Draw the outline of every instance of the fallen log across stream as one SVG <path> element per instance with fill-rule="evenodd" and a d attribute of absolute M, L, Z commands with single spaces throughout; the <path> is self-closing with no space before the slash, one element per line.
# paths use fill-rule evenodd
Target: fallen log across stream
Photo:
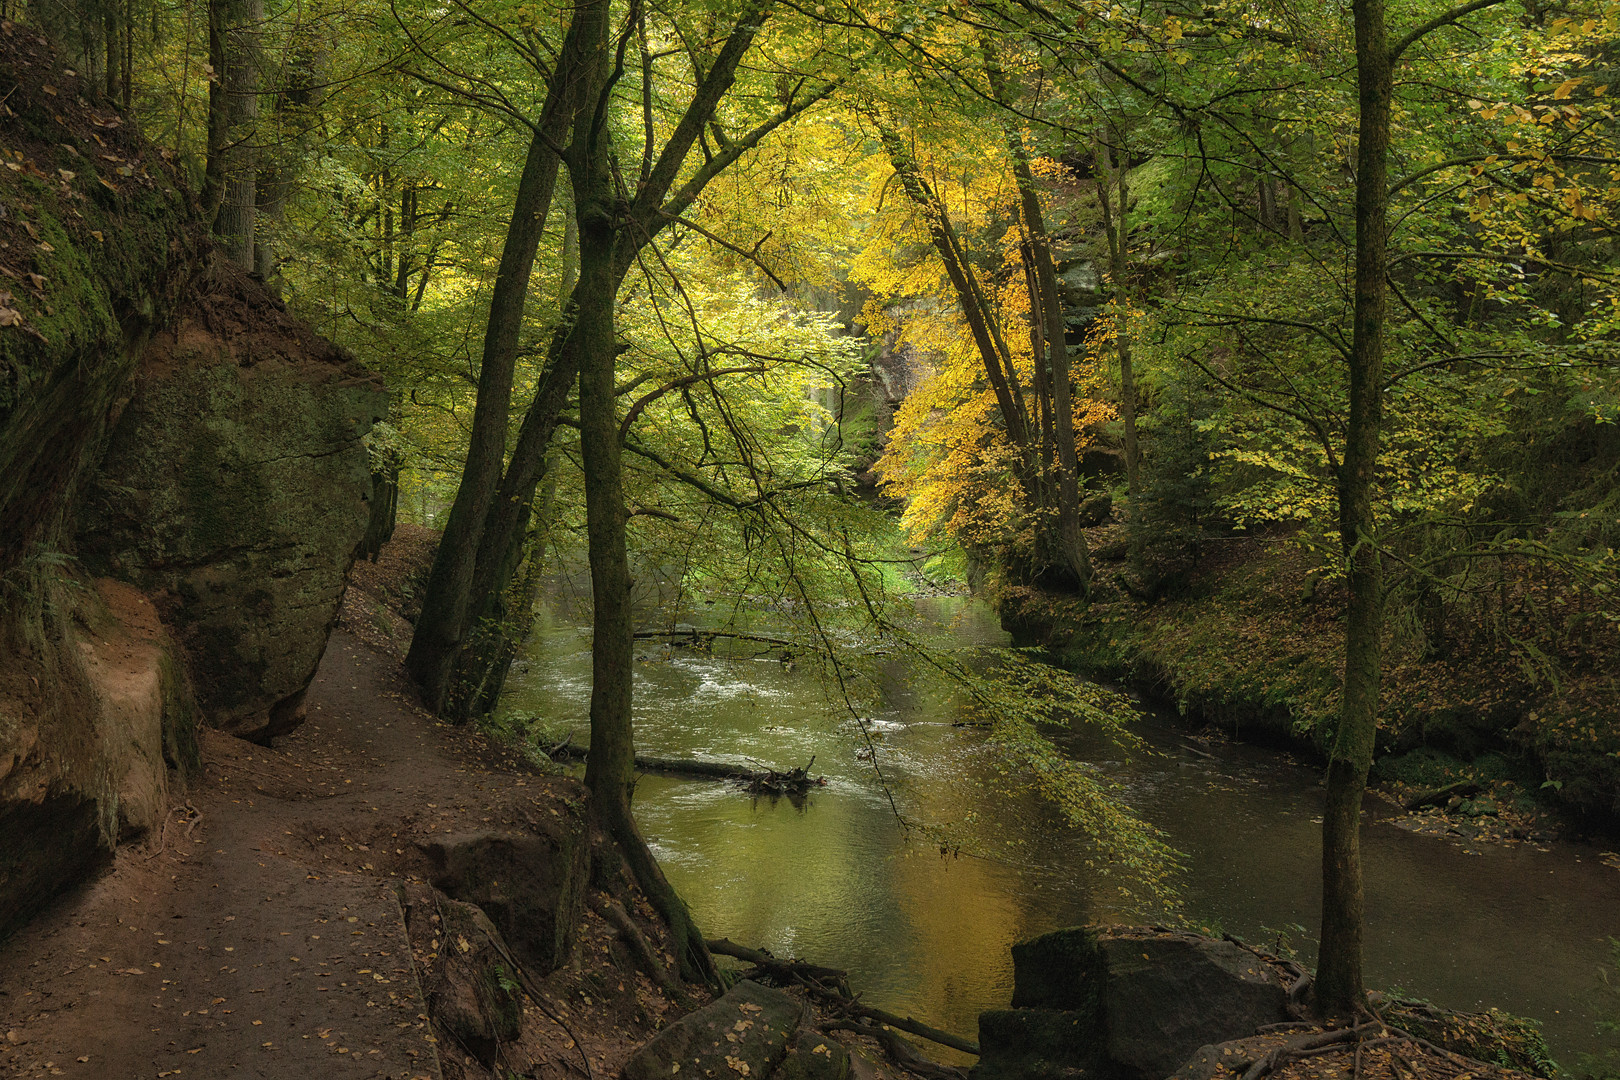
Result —
<path fill-rule="evenodd" d="M 899 1067 L 932 1079 L 960 1076 L 962 1071 L 923 1059 L 901 1040 L 881 1037 L 881 1029 L 863 1021 L 871 1021 L 977 1057 L 980 1051 L 977 1043 L 922 1023 L 910 1017 L 903 1017 L 862 1003 L 850 989 L 846 972 L 793 959 L 783 960 L 762 949 L 749 948 L 722 938 L 706 941 L 711 953 L 733 957 L 754 965 L 752 975 L 778 985 L 801 986 L 839 1018 L 828 1028 L 840 1026 L 864 1034 L 877 1036 L 891 1058 Z"/>
<path fill-rule="evenodd" d="M 646 772 L 741 782 L 751 793 L 778 795 L 804 794 L 812 787 L 826 785 L 825 777 L 812 777 L 809 772 L 815 760 L 813 755 L 805 766 L 784 771 L 772 769 L 757 770 L 726 762 L 698 759 L 654 757 L 635 754 L 634 763 L 636 769 Z M 542 750 L 552 761 L 585 759 L 589 749 L 566 742 Z"/>

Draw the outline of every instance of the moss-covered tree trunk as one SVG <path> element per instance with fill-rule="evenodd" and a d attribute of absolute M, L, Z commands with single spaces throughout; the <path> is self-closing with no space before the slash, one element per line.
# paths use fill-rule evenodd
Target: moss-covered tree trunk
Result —
<path fill-rule="evenodd" d="M 1346 654 L 1340 717 L 1330 753 L 1323 824 L 1323 909 L 1316 993 L 1320 1009 L 1331 1014 L 1348 1014 L 1366 1007 L 1361 955 L 1365 912 L 1359 837 L 1362 801 L 1373 752 L 1381 670 L 1382 562 L 1376 539 L 1373 496 L 1380 441 L 1387 258 L 1387 159 L 1392 88 L 1391 61 L 1385 26 L 1384 0 L 1354 0 L 1359 96 L 1359 132 L 1356 208 L 1357 227 L 1353 337 L 1349 363 L 1349 414 L 1345 452 L 1339 476 L 1340 530 L 1347 566 Z"/>

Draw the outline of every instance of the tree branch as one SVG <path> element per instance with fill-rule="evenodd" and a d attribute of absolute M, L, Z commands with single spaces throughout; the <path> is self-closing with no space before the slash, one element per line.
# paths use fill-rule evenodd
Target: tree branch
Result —
<path fill-rule="evenodd" d="M 1507 2 L 1507 0 L 1474 0 L 1472 2 L 1453 9 L 1421 24 L 1399 40 L 1390 50 L 1388 61 L 1392 67 L 1407 49 L 1432 31 L 1451 24 L 1472 13 Z"/>

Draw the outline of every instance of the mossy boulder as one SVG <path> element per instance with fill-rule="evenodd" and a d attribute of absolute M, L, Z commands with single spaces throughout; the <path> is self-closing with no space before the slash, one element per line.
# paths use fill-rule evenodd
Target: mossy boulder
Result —
<path fill-rule="evenodd" d="M 258 284 L 228 264 L 218 260 L 193 284 L 176 325 L 153 336 L 80 517 L 80 552 L 97 570 L 133 581 L 154 596 L 181 642 L 209 724 L 261 742 L 289 731 L 303 719 L 300 707 L 338 613 L 347 574 L 368 524 L 372 480 L 363 438 L 388 406 L 382 385 L 337 348 L 298 323 Z"/>
<path fill-rule="evenodd" d="M 743 979 L 711 1003 L 679 1019 L 637 1050 L 621 1069 L 622 1080 L 664 1080 L 682 1075 L 697 1080 L 758 1080 L 769 1076 L 787 1055 L 789 1042 L 799 1029 L 805 1007 L 789 994 Z"/>

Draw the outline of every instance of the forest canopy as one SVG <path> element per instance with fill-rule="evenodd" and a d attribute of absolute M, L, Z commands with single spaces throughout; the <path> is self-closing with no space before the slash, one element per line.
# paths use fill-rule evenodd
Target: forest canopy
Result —
<path fill-rule="evenodd" d="M 1333 717 L 1315 735 L 1331 763 L 1324 863 L 1329 899 L 1320 994 L 1338 1008 L 1360 992 L 1359 886 L 1355 825 L 1377 735 L 1382 674 L 1391 664 L 1493 656 L 1543 690 L 1613 667 L 1620 507 L 1620 268 L 1615 247 L 1620 171 L 1613 100 L 1620 4 L 1601 0 L 1327 5 L 1029 0 L 951 3 L 583 0 L 578 4 L 69 0 L 31 13 L 185 171 L 222 250 L 389 382 L 394 413 L 371 439 L 374 470 L 407 515 L 444 531 L 407 664 L 433 710 L 459 720 L 490 712 L 528 625 L 546 552 L 588 550 L 596 605 L 591 784 L 618 835 L 645 854 L 629 812 L 632 601 L 746 603 L 794 620 L 831 651 L 840 634 L 902 635 L 885 601 L 925 575 L 972 578 L 1011 614 L 1056 605 L 1152 604 L 1188 593 L 1215 544 L 1244 536 L 1282 546 L 1342 612 Z M 1575 720 L 1588 699 L 1528 720 L 1527 743 L 1600 756 L 1620 751 L 1620 734 Z M 1073 804 L 1073 816 L 1157 858 L 1156 838 L 1109 815 L 1099 792 Z M 1013 708 L 1003 740 L 1035 772 L 1061 769 Z M 636 873 L 675 924 L 683 910 L 646 855 Z M 684 961 L 699 975 L 708 962 L 697 938 Z M 1059 803 L 1090 782 L 1071 774 Z"/>

